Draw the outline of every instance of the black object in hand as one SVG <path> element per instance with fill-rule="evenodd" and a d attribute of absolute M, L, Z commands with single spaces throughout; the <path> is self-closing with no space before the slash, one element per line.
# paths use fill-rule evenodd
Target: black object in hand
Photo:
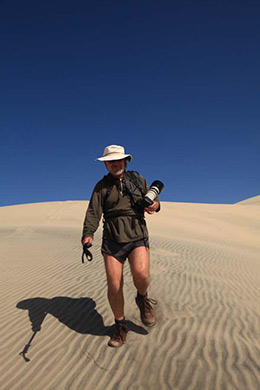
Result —
<path fill-rule="evenodd" d="M 88 261 L 92 261 L 93 257 L 92 253 L 90 252 L 88 248 L 89 248 L 93 245 L 89 242 L 88 242 L 84 244 L 83 246 L 82 261 L 83 265 L 84 263 L 84 255 L 85 255 Z"/>

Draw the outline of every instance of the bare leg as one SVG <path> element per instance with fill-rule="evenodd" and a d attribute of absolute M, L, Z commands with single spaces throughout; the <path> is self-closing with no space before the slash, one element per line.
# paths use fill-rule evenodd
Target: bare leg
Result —
<path fill-rule="evenodd" d="M 108 300 L 110 304 L 113 313 L 116 320 L 120 320 L 124 319 L 124 308 L 123 285 L 123 260 L 122 262 L 114 257 L 104 253 L 103 255 L 104 257 L 105 266 L 107 278 L 108 292 Z"/>
<path fill-rule="evenodd" d="M 150 282 L 149 261 L 149 249 L 143 246 L 142 247 L 138 247 L 133 250 L 129 255 L 128 257 L 131 270 L 135 287 L 136 287 L 138 292 L 142 295 L 145 295 L 147 291 Z"/>
<path fill-rule="evenodd" d="M 153 309 L 152 304 L 156 304 L 156 301 L 149 299 L 147 295 L 146 295 L 150 280 L 149 263 L 149 249 L 145 247 L 137 247 L 128 256 L 132 274 L 135 286 L 138 292 L 136 299 L 136 303 L 140 310 L 140 316 L 143 323 L 147 326 L 153 326 L 156 322 L 155 318 L 155 314 Z"/>

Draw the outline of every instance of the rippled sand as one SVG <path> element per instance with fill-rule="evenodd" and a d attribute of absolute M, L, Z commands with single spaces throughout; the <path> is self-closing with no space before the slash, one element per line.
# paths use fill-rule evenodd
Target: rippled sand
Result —
<path fill-rule="evenodd" d="M 124 284 L 126 317 L 129 321 L 130 331 L 125 345 L 120 350 L 107 347 L 113 318 L 106 296 L 106 280 L 100 248 L 101 230 L 97 232 L 93 252 L 94 258 L 92 263 L 81 264 L 81 230 L 87 202 L 57 202 L 23 205 L 0 208 L 1 320 L 1 356 L 0 360 L 1 390 L 63 390 L 67 389 L 110 390 L 172 389 L 181 390 L 235 390 L 257 390 L 260 385 L 260 201 L 254 201 L 231 205 L 186 204 L 182 203 L 162 203 L 162 210 L 159 214 L 147 217 L 150 233 L 151 251 L 151 279 L 150 296 L 158 301 L 156 308 L 157 324 L 151 330 L 142 325 L 134 300 L 135 294 L 128 263 L 125 267 Z"/>

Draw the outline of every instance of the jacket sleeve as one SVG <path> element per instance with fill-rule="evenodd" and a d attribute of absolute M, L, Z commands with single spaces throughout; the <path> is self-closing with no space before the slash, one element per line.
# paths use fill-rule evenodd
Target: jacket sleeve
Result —
<path fill-rule="evenodd" d="M 91 237 L 93 238 L 96 231 L 99 225 L 100 220 L 103 212 L 102 205 L 102 195 L 100 183 L 98 183 L 95 187 L 92 194 L 86 213 L 83 225 L 82 240 L 82 242 L 85 237 Z"/>

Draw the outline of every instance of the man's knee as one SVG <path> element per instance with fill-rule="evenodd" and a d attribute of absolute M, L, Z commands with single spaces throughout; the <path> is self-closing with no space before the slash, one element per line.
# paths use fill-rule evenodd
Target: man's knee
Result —
<path fill-rule="evenodd" d="M 111 296 L 115 296 L 121 292 L 123 287 L 123 281 L 113 280 L 108 282 L 108 295 Z"/>
<path fill-rule="evenodd" d="M 150 279 L 150 277 L 149 270 L 145 269 L 138 269 L 140 270 L 135 270 L 133 273 L 133 277 L 136 282 L 141 283 L 148 283 Z"/>

